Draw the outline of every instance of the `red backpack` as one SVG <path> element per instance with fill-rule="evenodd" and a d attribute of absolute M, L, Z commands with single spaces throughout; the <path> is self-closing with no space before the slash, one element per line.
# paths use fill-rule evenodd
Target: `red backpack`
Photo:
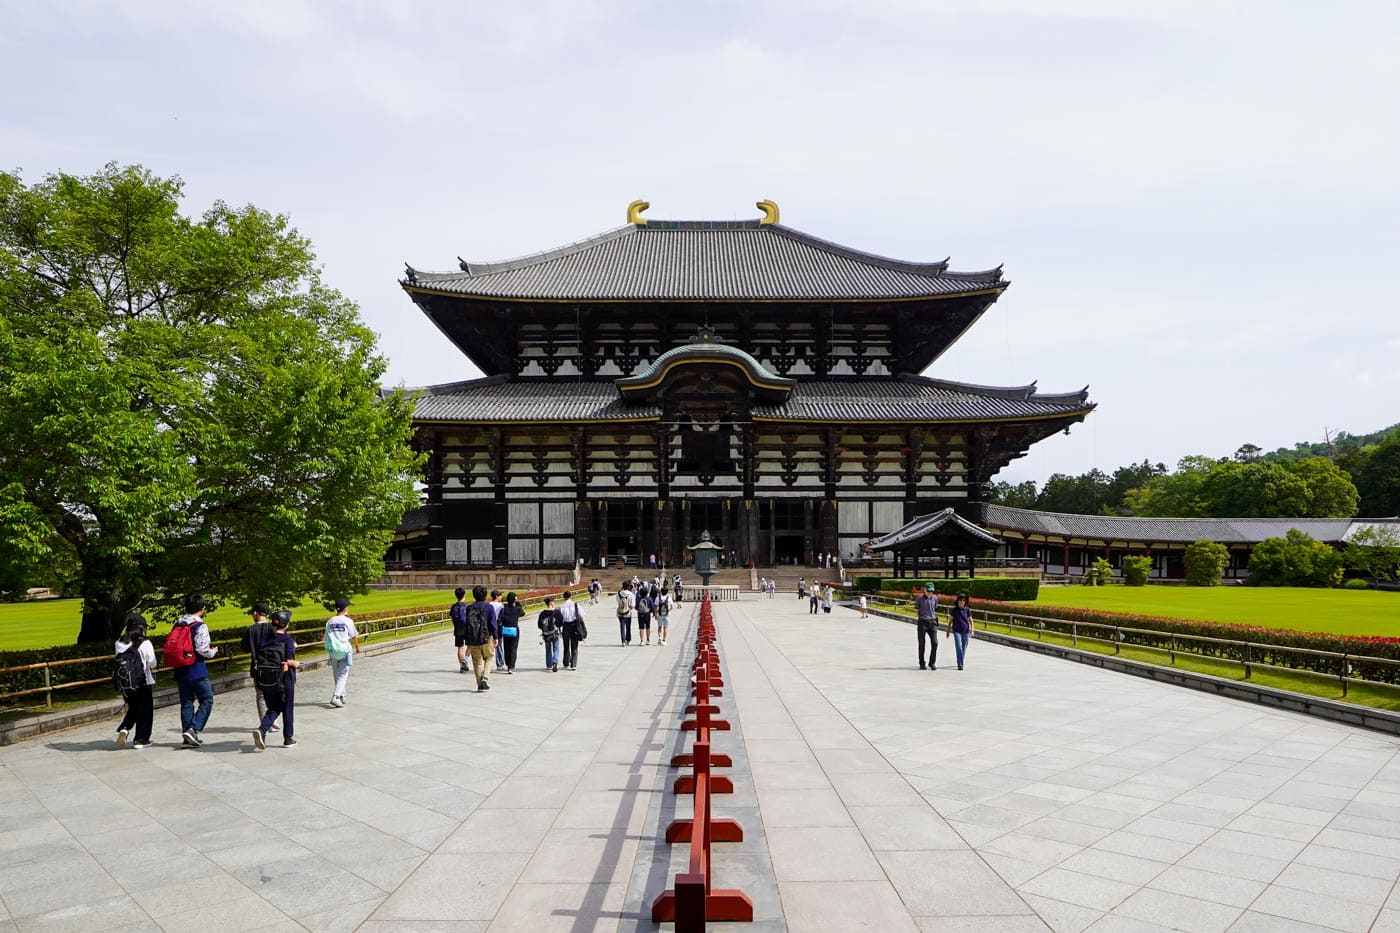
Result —
<path fill-rule="evenodd" d="M 176 623 L 166 638 L 163 647 L 163 658 L 165 666 L 169 668 L 179 668 L 191 666 L 195 661 L 195 653 L 193 643 L 192 628 L 189 624 Z"/>

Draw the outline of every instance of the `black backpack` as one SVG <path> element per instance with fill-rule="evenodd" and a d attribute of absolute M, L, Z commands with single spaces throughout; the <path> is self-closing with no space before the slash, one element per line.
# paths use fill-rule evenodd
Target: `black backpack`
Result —
<path fill-rule="evenodd" d="M 126 649 L 115 657 L 113 681 L 115 688 L 120 691 L 137 690 L 147 686 L 144 665 L 139 652 L 139 645 L 144 639 L 138 638 Z"/>
<path fill-rule="evenodd" d="M 287 660 L 285 644 L 279 639 L 274 638 L 259 646 L 254 657 L 254 682 L 259 689 L 275 689 L 282 686 L 284 673 L 283 666 Z"/>
<path fill-rule="evenodd" d="M 483 604 L 473 603 L 467 607 L 464 637 L 467 643 L 473 646 L 479 646 L 487 644 L 490 640 L 490 629 Z"/>

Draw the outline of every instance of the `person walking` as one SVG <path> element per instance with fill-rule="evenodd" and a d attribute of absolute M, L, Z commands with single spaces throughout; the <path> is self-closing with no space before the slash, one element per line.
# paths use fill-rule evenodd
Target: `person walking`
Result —
<path fill-rule="evenodd" d="M 915 600 L 919 669 L 936 670 L 937 638 L 937 621 L 936 617 L 937 597 L 932 584 L 926 584 L 922 592 Z M 924 660 L 926 638 L 929 643 L 929 652 L 927 666 Z"/>
<path fill-rule="evenodd" d="M 682 582 L 681 575 L 677 573 L 673 576 L 674 594 L 675 601 L 678 605 L 683 603 Z"/>
<path fill-rule="evenodd" d="M 203 597 L 196 593 L 187 595 L 183 601 L 184 613 L 175 623 L 163 649 L 165 665 L 173 669 L 181 703 L 181 718 L 182 738 L 185 745 L 197 748 L 203 744 L 200 734 L 206 726 L 211 714 L 214 701 L 206 661 L 217 656 L 218 649 L 212 646 L 207 625 L 202 621 L 207 607 Z"/>
<path fill-rule="evenodd" d="M 333 707 L 340 708 L 346 706 L 346 690 L 354 653 L 361 650 L 360 637 L 353 621 L 346 613 L 351 601 L 342 597 L 335 601 L 336 614 L 328 619 L 325 627 L 324 646 L 330 659 L 333 678 L 333 694 L 330 702 Z"/>
<path fill-rule="evenodd" d="M 669 616 L 672 601 L 667 588 L 663 586 L 655 604 L 655 615 L 657 630 L 658 646 L 665 646 L 668 635 Z"/>
<path fill-rule="evenodd" d="M 295 658 L 296 648 L 295 639 L 287 632 L 292 617 L 290 610 L 282 609 L 272 615 L 273 636 L 263 644 L 256 659 L 259 671 L 258 688 L 264 695 L 267 708 L 252 736 L 255 747 L 259 750 L 265 749 L 267 733 L 275 728 L 275 721 L 280 714 L 283 724 L 283 747 L 294 747 L 297 743 L 294 737 L 294 713 L 296 672 L 300 662 Z"/>
<path fill-rule="evenodd" d="M 465 635 L 467 605 L 465 601 L 466 591 L 463 587 L 457 587 L 454 593 L 456 600 L 449 610 L 449 615 L 453 623 L 454 642 L 460 673 L 470 673 L 472 669 L 468 656 L 468 647 Z"/>
<path fill-rule="evenodd" d="M 593 578 L 589 585 L 588 589 L 591 605 L 595 605 L 599 603 L 599 598 L 604 588 L 598 578 Z"/>
<path fill-rule="evenodd" d="M 805 577 L 800 577 L 797 586 L 797 594 L 799 599 L 807 596 L 807 587 Z"/>
<path fill-rule="evenodd" d="M 642 645 L 649 645 L 651 641 L 651 625 L 654 605 L 651 587 L 647 587 L 637 599 L 636 604 L 638 639 Z"/>
<path fill-rule="evenodd" d="M 868 617 L 868 602 L 866 594 L 862 593 L 859 597 L 860 618 L 864 619 Z"/>
<path fill-rule="evenodd" d="M 464 636 L 477 685 L 477 692 L 489 690 L 489 673 L 495 650 L 492 625 L 493 612 L 492 604 L 487 601 L 487 589 L 479 584 L 472 588 L 473 602 L 467 606 Z"/>
<path fill-rule="evenodd" d="M 834 587 L 829 584 L 824 589 L 822 602 L 823 613 L 829 615 L 832 609 L 834 598 Z"/>
<path fill-rule="evenodd" d="M 117 680 L 126 704 L 125 712 L 117 730 L 115 741 L 118 746 L 124 745 L 134 732 L 133 748 L 141 749 L 150 746 L 153 720 L 153 690 L 157 660 L 151 643 L 146 636 L 147 622 L 140 614 L 133 613 L 127 617 L 124 635 L 115 642 L 115 653 L 117 657 Z"/>
<path fill-rule="evenodd" d="M 490 594 L 490 603 L 492 607 L 491 621 L 495 647 L 494 651 L 495 671 L 501 673 L 506 671 L 504 652 L 504 643 L 500 630 L 501 615 L 503 607 L 501 600 L 503 595 L 501 590 L 493 589 Z"/>
<path fill-rule="evenodd" d="M 504 604 L 500 610 L 499 624 L 506 671 L 508 675 L 514 675 L 520 636 L 520 622 L 525 614 L 524 608 L 517 600 L 516 593 L 512 591 L 506 595 Z"/>
<path fill-rule="evenodd" d="M 964 592 L 959 592 L 955 599 L 954 605 L 950 611 L 946 637 L 952 637 L 954 644 L 958 671 L 963 669 L 968 644 L 973 628 L 972 615 L 969 606 L 969 595 Z"/>
<path fill-rule="evenodd" d="M 580 642 L 586 639 L 587 633 L 583 608 L 573 601 L 570 592 L 564 591 L 563 602 L 557 610 L 559 622 L 563 632 L 563 663 L 566 669 L 571 670 L 577 669 Z"/>
<path fill-rule="evenodd" d="M 623 647 L 630 645 L 632 638 L 632 617 L 635 606 L 635 596 L 632 583 L 628 582 L 617 592 L 617 605 L 616 610 L 619 624 L 620 638 Z"/>
<path fill-rule="evenodd" d="M 551 672 L 557 672 L 558 668 L 560 642 L 562 635 L 562 629 L 559 623 L 558 614 L 554 607 L 555 597 L 548 594 L 544 599 L 544 607 L 537 617 L 537 624 L 545 651 L 545 669 Z"/>
<path fill-rule="evenodd" d="M 251 609 L 252 624 L 245 630 L 241 644 L 242 648 L 249 653 L 249 676 L 256 676 L 256 656 L 258 648 L 272 636 L 274 630 L 270 620 L 269 608 L 262 602 L 256 602 Z M 260 721 L 266 713 L 267 707 L 261 691 L 255 687 L 254 692 L 257 715 Z"/>
<path fill-rule="evenodd" d="M 819 582 L 814 581 L 809 590 L 809 614 L 817 614 L 821 603 L 821 587 Z"/>

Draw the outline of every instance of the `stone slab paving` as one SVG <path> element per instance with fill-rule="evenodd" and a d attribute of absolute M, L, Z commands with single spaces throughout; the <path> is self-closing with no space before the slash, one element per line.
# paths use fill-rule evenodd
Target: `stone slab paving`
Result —
<path fill-rule="evenodd" d="M 938 671 L 919 671 L 913 626 L 884 619 L 858 620 L 851 611 L 808 617 L 804 602 L 745 603 L 722 633 L 743 641 L 802 738 L 781 729 L 785 753 L 802 767 L 791 774 L 756 774 L 765 823 L 771 799 L 784 803 L 780 781 L 809 779 L 827 824 L 854 825 L 913 920 L 925 929 L 1182 930 L 1400 930 L 1400 764 L 1396 739 L 975 641 L 965 671 L 956 670 L 950 642 L 941 639 Z M 870 872 L 856 838 L 813 829 L 810 845 L 838 847 L 855 872 Z M 773 849 L 789 924 L 801 915 L 786 896 L 811 861 L 789 862 Z M 742 716 L 748 719 L 747 677 L 737 675 Z"/>
<path fill-rule="evenodd" d="M 809 617 L 804 600 L 751 598 L 715 606 L 728 683 L 722 706 L 736 729 L 715 735 L 715 749 L 734 755 L 736 794 L 715 797 L 716 814 L 740 820 L 746 842 L 715 847 L 715 884 L 748 892 L 757 920 L 741 930 L 1400 930 L 1400 772 L 1394 739 L 975 641 L 967 671 L 953 670 L 946 640 L 938 672 L 916 670 L 912 626 L 845 612 Z M 691 806 L 670 793 L 669 756 L 687 743 L 680 729 L 694 606 L 684 606 L 669 647 L 617 647 L 609 605 L 597 606 L 579 672 L 543 673 L 539 645 L 526 637 L 517 676 L 495 675 L 490 693 L 471 691 L 446 638 L 355 665 L 346 709 L 329 709 L 327 673 L 313 671 L 299 684 L 298 748 L 251 750 L 252 694 L 220 695 L 202 750 L 180 749 L 175 710 L 157 711 L 156 748 L 114 748 L 110 723 L 0 749 L 0 930 L 650 930 L 649 903 L 684 868 L 686 848 L 660 842 L 666 824 Z"/>

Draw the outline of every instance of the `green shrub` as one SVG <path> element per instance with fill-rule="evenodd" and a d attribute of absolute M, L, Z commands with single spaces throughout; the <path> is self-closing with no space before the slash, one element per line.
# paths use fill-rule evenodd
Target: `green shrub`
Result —
<path fill-rule="evenodd" d="M 1341 588 L 1353 590 L 1362 590 L 1369 589 L 1370 585 L 1367 580 L 1356 578 L 1345 580 Z"/>
<path fill-rule="evenodd" d="M 1209 540 L 1199 540 L 1186 547 L 1184 555 L 1184 562 L 1186 579 L 1189 584 L 1199 586 L 1214 586 L 1220 584 L 1222 574 L 1229 562 L 1229 552 L 1225 546 Z"/>
<path fill-rule="evenodd" d="M 1033 601 L 1038 597 L 1039 581 L 1036 577 L 1016 578 L 985 577 L 981 578 L 929 579 L 905 579 L 879 578 L 882 584 L 881 592 L 893 595 L 907 595 L 929 583 L 933 584 L 935 591 L 941 596 L 951 596 L 963 591 L 972 598 L 1005 601 Z"/>
<path fill-rule="evenodd" d="M 1105 558 L 1102 557 L 1095 560 L 1092 565 L 1090 574 L 1093 585 L 1101 586 L 1105 584 L 1113 575 L 1111 563 Z"/>
<path fill-rule="evenodd" d="M 1152 567 L 1152 561 L 1150 557 L 1138 555 L 1124 556 L 1122 563 L 1124 584 L 1128 586 L 1145 586 L 1149 579 Z"/>
<path fill-rule="evenodd" d="M 1253 549 L 1249 564 L 1250 574 L 1247 581 L 1250 585 L 1281 586 L 1324 587 L 1336 585 L 1341 580 L 1343 569 L 1343 555 L 1325 543 L 1319 542 L 1298 529 L 1290 529 L 1284 538 L 1268 538 Z"/>
<path fill-rule="evenodd" d="M 1276 629 L 1203 620 L 1189 620 L 1067 607 L 1038 605 L 1019 611 L 1000 603 L 973 601 L 976 609 L 1008 614 L 1014 612 L 1020 624 L 1035 624 L 1047 630 L 1069 635 L 1072 623 L 1079 623 L 1078 637 L 1112 638 L 1113 632 L 1088 625 L 1119 627 L 1121 643 L 1159 649 L 1173 648 L 1172 635 L 1178 636 L 1177 649 L 1185 648 L 1200 655 L 1238 661 L 1244 660 L 1245 646 L 1202 641 L 1184 641 L 1181 635 L 1248 642 L 1251 662 L 1336 676 L 1345 662 L 1351 676 L 1392 684 L 1400 683 L 1400 664 L 1368 663 L 1367 657 L 1400 661 L 1400 638 L 1377 636 L 1345 636 L 1326 633 Z M 1305 655 L 1281 649 L 1296 648 L 1350 655 L 1345 658 Z"/>

